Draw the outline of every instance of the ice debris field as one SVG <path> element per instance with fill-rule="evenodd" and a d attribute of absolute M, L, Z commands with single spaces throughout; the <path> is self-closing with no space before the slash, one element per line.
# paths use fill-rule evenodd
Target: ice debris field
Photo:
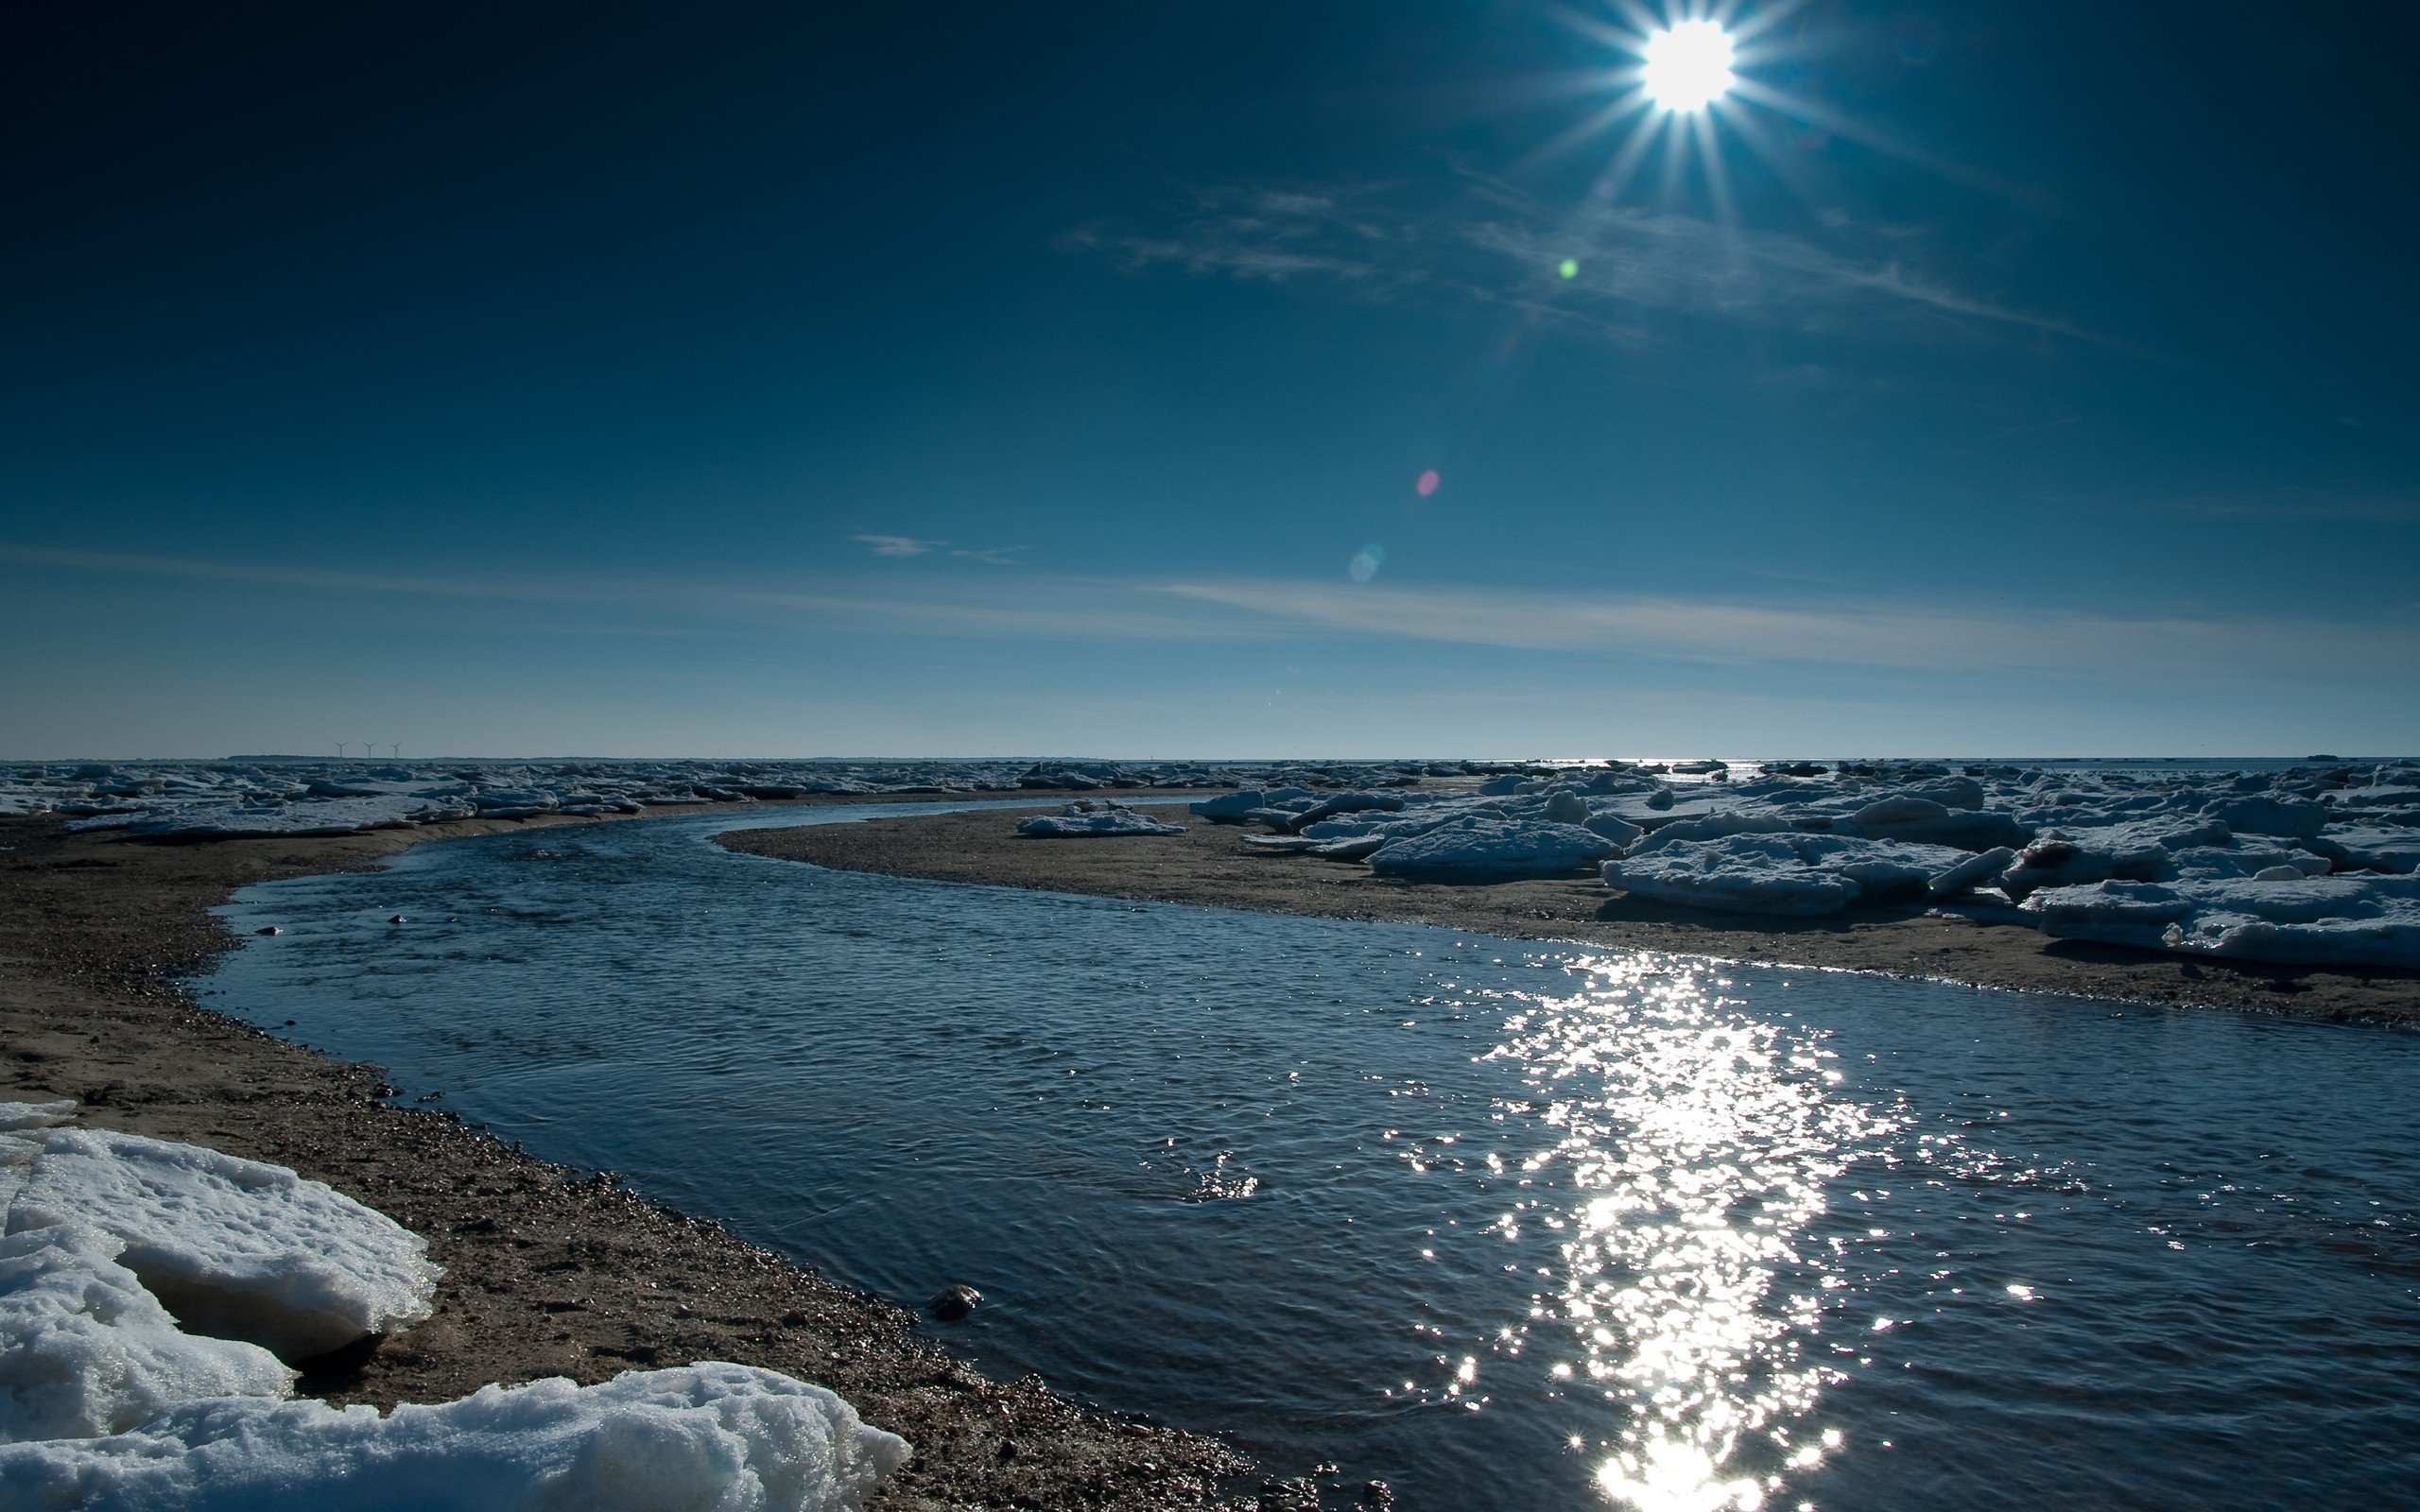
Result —
<path fill-rule="evenodd" d="M 295 1363 L 427 1318 L 440 1279 L 422 1240 L 381 1214 L 291 1171 L 186 1144 L 74 1125 L 72 1103 L 0 1105 L 0 1506 L 101 1512 L 302 1512 L 329 1507 L 740 1512 L 854 1509 L 909 1452 L 900 1438 L 865 1425 L 837 1395 L 771 1371 L 724 1363 L 637 1371 L 585 1388 L 561 1378 L 482 1389 L 453 1403 L 341 1408 L 294 1397 Z"/>
<path fill-rule="evenodd" d="M 1470 768 L 1460 763 L 1242 764 L 1067 762 L 559 762 L 555 763 L 310 761 L 279 758 L 161 764 L 56 764 L 0 766 L 0 816 L 59 815 L 76 831 L 115 829 L 159 839 L 340 834 L 472 817 L 514 818 L 556 814 L 590 817 L 664 808 L 799 799 L 817 795 L 931 796 L 1260 785 L 1317 788 L 1409 786 L 1433 775 L 1462 775 Z"/>
<path fill-rule="evenodd" d="M 1740 770 L 1711 761 L 1672 766 L 1609 763 L 1503 772 L 1461 792 L 1242 790 L 1191 805 L 1200 819 L 1270 829 L 1252 843 L 1417 881 L 1478 882 L 1572 875 L 1595 867 L 1608 886 L 1635 897 L 1733 914 L 1807 917 L 1861 906 L 1920 904 L 2030 925 L 2054 936 L 2285 964 L 2420 967 L 2420 765 L 2311 765 L 2263 772 L 2075 769 L 1929 763 L 1769 764 Z"/>

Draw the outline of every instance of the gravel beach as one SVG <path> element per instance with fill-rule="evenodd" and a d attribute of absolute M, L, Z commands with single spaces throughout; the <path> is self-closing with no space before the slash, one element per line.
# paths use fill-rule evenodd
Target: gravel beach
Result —
<path fill-rule="evenodd" d="M 650 1205 L 626 1189 L 542 1161 L 441 1112 L 390 1105 L 378 1069 L 336 1061 L 201 1007 L 176 984 L 236 943 L 208 910 L 242 885 L 308 872 L 364 868 L 421 841 L 549 822 L 475 820 L 346 836 L 158 844 L 110 833 L 63 835 L 47 820 L 0 820 L 0 1100 L 78 1099 L 92 1125 L 197 1143 L 292 1167 L 381 1211 L 425 1237 L 445 1275 L 435 1317 L 373 1349 L 315 1363 L 302 1388 L 337 1403 L 450 1400 L 481 1385 L 559 1375 L 592 1383 L 631 1368 L 720 1359 L 769 1367 L 835 1388 L 875 1424 L 908 1437 L 915 1455 L 873 1503 L 881 1508 L 1220 1508 L 1258 1482 L 1245 1462 L 1215 1441 L 1090 1412 L 1033 1381 L 996 1383 L 945 1352 L 897 1305 L 830 1283 L 716 1227 Z"/>
<path fill-rule="evenodd" d="M 1731 917 L 1616 894 L 1592 876 L 1461 885 L 1375 876 L 1365 866 L 1256 850 L 1239 827 L 1191 821 L 1184 835 L 1034 840 L 1014 833 L 1019 815 L 994 811 L 891 818 L 843 826 L 731 832 L 718 843 L 749 853 L 897 876 L 1334 918 L 1426 923 L 1509 937 L 1581 941 L 1626 948 L 1939 979 L 1994 988 L 2100 997 L 2138 1003 L 2288 1013 L 2353 1022 L 2420 1027 L 2420 975 L 2382 969 L 2284 967 L 2175 955 L 2050 937 L 2024 925 L 1920 909 L 1876 909 L 1812 919 Z M 1179 816 L 1174 806 L 1146 812 Z"/>

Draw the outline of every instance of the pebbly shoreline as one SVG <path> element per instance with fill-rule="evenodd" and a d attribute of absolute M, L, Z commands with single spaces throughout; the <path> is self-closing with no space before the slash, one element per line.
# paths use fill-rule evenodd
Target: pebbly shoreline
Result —
<path fill-rule="evenodd" d="M 2029 927 L 1945 910 L 1882 908 L 1814 919 L 1729 917 L 1612 892 L 1592 877 L 1448 885 L 1375 875 L 1369 868 L 1255 849 L 1237 827 L 1191 822 L 1183 835 L 1051 840 L 1017 836 L 1017 815 L 994 812 L 885 818 L 848 826 L 729 832 L 717 843 L 752 854 L 893 876 L 1345 919 L 1426 923 L 1515 938 L 1584 942 L 1622 948 L 1945 980 L 1982 987 L 2096 997 L 2179 1007 L 2216 1007 L 2420 1029 L 2420 975 L 2383 968 L 2283 966 L 2178 955 L 2048 936 Z"/>
<path fill-rule="evenodd" d="M 914 1446 L 914 1457 L 871 1503 L 890 1510 L 1031 1506 L 1092 1509 L 1232 1507 L 1257 1481 L 1249 1463 L 1215 1440 L 1090 1411 L 1031 1380 L 997 1383 L 946 1352 L 898 1305 L 827 1281 L 709 1223 L 656 1207 L 621 1186 L 543 1161 L 442 1112 L 392 1106 L 377 1068 L 337 1061 L 202 1007 L 178 984 L 238 943 L 208 911 L 245 885 L 313 872 L 363 868 L 424 840 L 586 819 L 462 820 L 346 835 L 158 844 L 110 832 L 68 835 L 48 819 L 0 820 L 0 1099 L 76 1098 L 92 1125 L 199 1143 L 290 1167 L 383 1211 L 428 1239 L 432 1260 L 446 1268 L 435 1317 L 374 1349 L 314 1362 L 302 1389 L 336 1403 L 451 1400 L 481 1385 L 561 1375 L 588 1384 L 633 1368 L 717 1359 L 765 1366 L 830 1387 Z"/>

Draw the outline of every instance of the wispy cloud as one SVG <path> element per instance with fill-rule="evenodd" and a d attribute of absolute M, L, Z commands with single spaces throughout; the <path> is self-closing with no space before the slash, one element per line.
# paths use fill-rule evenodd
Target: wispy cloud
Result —
<path fill-rule="evenodd" d="M 894 535 L 858 534 L 851 539 L 865 545 L 877 557 L 891 558 L 907 558 L 925 555 L 948 543 L 941 541 L 928 541 Z"/>
<path fill-rule="evenodd" d="M 1836 241 L 1879 243 L 1880 249 L 1840 249 L 1794 235 L 1719 224 L 1687 215 L 1592 202 L 1558 211 L 1501 183 L 1461 177 L 1443 195 L 1387 184 L 1203 190 L 1172 225 L 1148 232 L 1091 225 L 1062 238 L 1067 249 L 1103 255 L 1133 270 L 1169 266 L 1196 275 L 1274 282 L 1323 280 L 1375 300 L 1424 294 L 1521 308 L 1546 318 L 1593 326 L 1622 341 L 1647 340 L 1640 318 L 1657 315 L 1713 317 L 1821 328 L 1849 324 L 1871 335 L 1904 330 L 1910 320 L 1972 332 L 1996 329 L 2092 339 L 2066 322 L 1964 288 L 1916 262 L 1918 237 L 1896 226 L 1864 234 L 1851 222 L 1830 228 Z"/>
<path fill-rule="evenodd" d="M 892 558 L 913 558 L 942 552 L 954 558 L 970 559 L 1001 566 L 1018 565 L 1016 556 L 1031 549 L 1028 545 L 977 548 L 952 548 L 949 541 L 878 534 L 857 534 L 851 539 L 865 545 L 877 557 Z"/>
<path fill-rule="evenodd" d="M 1170 593 L 1235 607 L 1311 630 L 1542 651 L 1586 652 L 1735 664 L 1813 663 L 1945 672 L 2030 670 L 2081 675 L 2208 674 L 2312 666 L 2331 660 L 2367 665 L 2382 656 L 2420 654 L 2416 629 L 2275 619 L 2129 618 L 2053 612 L 1984 615 L 1924 607 L 1773 606 L 1683 596 L 1553 594 L 1477 588 L 1358 586 L 1308 581 L 1255 579 L 1175 584 Z"/>
<path fill-rule="evenodd" d="M 652 616 L 652 624 L 712 625 L 753 629 L 1049 640 L 1260 644 L 1377 640 L 1588 655 L 1619 661 L 1788 668 L 1819 664 L 1915 674 L 2049 674 L 2118 684 L 2360 675 L 2420 661 L 2420 624 L 2390 617 L 2367 622 L 2280 617 L 2129 617 L 2047 610 L 1985 612 L 1920 602 L 1844 601 L 1838 593 L 1797 599 L 1534 592 L 1478 587 L 1396 585 L 1256 578 L 1169 582 L 1024 573 L 955 575 L 764 575 L 742 580 L 484 575 L 422 576 L 0 545 L 0 563 L 136 577 L 164 577 L 346 597 L 378 594 L 526 605 L 541 629 L 573 612 L 586 625 L 598 606 Z M 1405 677 L 1419 677 L 1420 662 L 1405 662 Z"/>
<path fill-rule="evenodd" d="M 951 550 L 949 555 L 954 558 L 973 559 L 994 565 L 1008 566 L 1020 565 L 1015 559 L 1017 556 L 1031 549 L 1029 545 L 976 549 L 960 548 Z"/>

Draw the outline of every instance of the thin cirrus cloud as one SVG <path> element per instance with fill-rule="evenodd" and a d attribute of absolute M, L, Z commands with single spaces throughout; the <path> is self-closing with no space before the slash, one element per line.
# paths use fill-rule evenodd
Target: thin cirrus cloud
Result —
<path fill-rule="evenodd" d="M 862 576 L 803 575 L 741 581 L 513 576 L 437 576 L 0 545 L 0 562 L 50 571 L 285 589 L 298 594 L 388 595 L 521 604 L 540 616 L 586 615 L 595 605 L 651 611 L 682 622 L 776 632 L 810 627 L 869 634 L 1221 644 L 1361 640 L 1452 644 L 1643 661 L 1781 668 L 1823 664 L 1911 673 L 2037 672 L 2111 682 L 2309 678 L 2420 659 L 2420 627 L 2392 620 L 2367 624 L 2286 618 L 2140 618 L 2057 612 L 1982 614 L 1922 604 L 1754 603 L 1678 595 L 1551 593 L 1470 587 L 1356 585 L 1270 577 L 1181 582 L 1022 574 L 943 580 L 899 578 L 873 589 Z"/>
<path fill-rule="evenodd" d="M 953 548 L 948 541 L 881 534 L 858 534 L 851 538 L 878 557 L 893 558 L 912 558 L 941 552 L 951 558 L 976 560 L 1001 566 L 1017 565 L 1016 556 L 1031 549 L 1028 545 L 978 548 Z"/>
<path fill-rule="evenodd" d="M 1871 336 L 1911 334 L 1916 328 L 2020 332 L 2096 340 L 2064 321 L 1973 293 L 1911 263 L 1911 245 L 1921 239 L 1900 227 L 1863 237 L 1887 244 L 1888 254 L 1838 252 L 1798 236 L 1724 225 L 1683 215 L 1591 202 L 1558 213 L 1502 184 L 1464 177 L 1428 204 L 1399 185 L 1202 190 L 1172 226 L 1149 232 L 1089 225 L 1061 238 L 1063 249 L 1103 256 L 1132 270 L 1171 266 L 1198 276 L 1272 282 L 1323 280 L 1373 300 L 1430 296 L 1517 307 L 1549 319 L 1588 326 L 1630 345 L 1651 341 L 1642 318 L 1674 315 L 1823 326 L 1838 320 Z M 1858 240 L 1859 228 L 1834 216 L 1835 236 Z"/>
<path fill-rule="evenodd" d="M 2087 614 L 1978 615 L 1924 607 L 1880 608 L 1746 604 L 1703 598 L 1627 594 L 1576 595 L 1461 588 L 1340 586 L 1322 582 L 1257 579 L 1176 584 L 1168 592 L 1321 631 L 1535 651 L 1596 653 L 1733 664 L 1815 663 L 1913 671 L 2031 671 L 2106 679 L 2266 675 L 2373 664 L 2379 657 L 2420 654 L 2420 636 L 2410 627 L 2278 619 L 2128 618 Z"/>

